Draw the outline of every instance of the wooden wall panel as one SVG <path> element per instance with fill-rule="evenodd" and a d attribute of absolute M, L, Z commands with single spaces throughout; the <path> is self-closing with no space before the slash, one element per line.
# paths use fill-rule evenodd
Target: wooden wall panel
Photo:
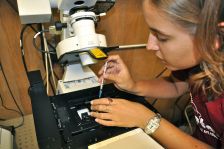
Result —
<path fill-rule="evenodd" d="M 17 13 L 9 5 L 6 0 L 0 0 L 0 61 L 3 66 L 8 81 L 16 100 L 25 114 L 33 113 L 32 112 L 30 99 L 27 91 L 29 86 L 24 67 L 22 63 L 21 54 L 19 46 L 19 36 L 21 28 L 19 17 Z M 141 6 L 141 1 L 131 0 L 117 0 L 114 8 L 107 13 L 107 16 L 103 17 L 99 23 L 96 30 L 97 32 L 106 35 L 108 46 L 134 44 L 146 43 L 148 36 L 148 29 L 143 17 Z M 156 76 L 164 67 L 156 58 L 152 52 L 144 49 L 128 49 L 130 50 L 116 51 L 111 52 L 111 54 L 120 54 L 130 69 L 131 72 L 136 79 L 150 79 Z M 34 33 L 30 28 L 24 33 L 25 56 L 28 70 L 35 70 L 40 69 L 43 77 L 44 78 L 45 73 L 43 67 L 42 57 L 40 53 L 33 48 L 32 41 Z M 11 108 L 16 108 L 11 97 L 2 73 L 0 71 L 0 91 L 1 95 L 4 100 L 6 105 Z M 17 114 L 4 110 L 0 105 L 0 118 L 8 118 L 17 117 Z M 101 61 L 97 64 L 90 67 L 97 73 L 99 69 L 104 63 Z M 59 77 L 62 73 L 59 66 Z M 16 0 L 9 0 L 13 3 Z M 158 110 L 159 106 L 157 106 Z"/>
<path fill-rule="evenodd" d="M 5 0 L 1 0 L 0 3 L 0 36 L 1 34 L 0 41 L 0 61 L 3 68 L 11 89 L 16 101 L 17 101 L 21 108 L 23 112 L 27 113 L 31 113 L 31 109 L 29 97 L 28 98 L 27 91 L 28 85 L 27 81 L 25 77 L 26 75 L 23 66 L 21 62 L 19 47 L 19 39 L 20 25 L 18 17 L 16 13 L 8 4 Z M 5 105 L 10 108 L 16 109 L 16 108 L 11 96 L 10 97 L 9 91 L 7 87 L 6 82 L 3 76 L 2 71 L 0 71 L 0 76 L 1 80 L 0 85 L 0 91 L 2 98 L 4 101 Z M 5 110 L 3 111 L 1 107 L 0 116 L 1 118 L 5 118 L 18 116 L 14 112 L 10 112 Z"/>
<path fill-rule="evenodd" d="M 21 51 L 19 45 L 19 39 L 21 28 L 22 27 L 20 23 L 19 17 L 17 12 L 12 9 L 11 5 L 5 0 L 0 0 L 0 35 L 1 33 L 0 42 L 0 61 L 3 68 L 10 87 L 12 91 L 14 97 L 21 109 L 25 114 L 29 114 L 32 112 L 30 99 L 28 93 L 28 89 L 29 85 L 28 81 L 22 61 L 21 55 Z M 41 54 L 40 54 L 33 48 L 32 43 L 32 38 L 34 34 L 32 30 L 27 30 L 24 35 L 25 54 L 28 67 L 28 71 L 29 70 L 43 69 L 41 58 Z M 6 106 L 13 109 L 17 109 L 15 105 L 11 96 L 4 77 L 2 71 L 0 71 L 0 76 L 1 80 L 0 85 L 0 92 Z M 12 111 L 4 110 L 1 106 L 0 115 L 1 118 L 9 118 L 19 116 L 14 112 L 10 112 Z"/>

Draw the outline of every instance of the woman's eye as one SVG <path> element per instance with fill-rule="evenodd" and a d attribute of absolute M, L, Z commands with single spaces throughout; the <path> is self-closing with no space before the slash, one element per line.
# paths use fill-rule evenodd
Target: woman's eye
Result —
<path fill-rule="evenodd" d="M 157 38 L 160 42 L 164 42 L 168 41 L 168 38 L 160 37 L 157 36 Z"/>
<path fill-rule="evenodd" d="M 156 37 L 158 41 L 163 42 L 169 41 L 168 40 L 168 38 L 167 37 L 163 37 L 163 36 L 158 34 L 158 33 L 151 31 L 150 32 L 151 34 Z"/>

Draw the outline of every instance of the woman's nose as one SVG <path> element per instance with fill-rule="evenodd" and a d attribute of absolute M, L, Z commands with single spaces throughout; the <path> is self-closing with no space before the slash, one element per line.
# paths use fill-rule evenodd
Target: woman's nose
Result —
<path fill-rule="evenodd" d="M 158 41 L 156 37 L 152 34 L 150 32 L 147 45 L 147 49 L 150 50 L 159 50 Z"/>

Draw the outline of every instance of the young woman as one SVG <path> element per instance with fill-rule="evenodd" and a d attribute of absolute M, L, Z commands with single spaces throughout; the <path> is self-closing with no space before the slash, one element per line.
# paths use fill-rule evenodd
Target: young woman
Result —
<path fill-rule="evenodd" d="M 91 115 L 96 118 L 97 123 L 108 126 L 133 127 L 140 127 L 162 144 L 165 148 L 185 148 L 189 149 L 196 148 L 220 148 L 224 147 L 224 42 L 224 33 L 222 29 L 224 18 L 224 0 L 143 0 L 143 8 L 145 19 L 149 27 L 150 33 L 147 48 L 149 50 L 154 50 L 156 55 L 172 73 L 171 78 L 167 79 L 163 78 L 154 80 L 142 81 L 134 81 L 127 68 L 119 56 L 111 56 L 107 59 L 108 63 L 108 69 L 103 76 L 103 67 L 99 73 L 104 79 L 112 80 L 118 89 L 133 93 L 138 95 L 159 98 L 170 98 L 177 97 L 188 91 L 190 92 L 191 102 L 193 108 L 195 112 L 195 116 L 197 124 L 197 128 L 193 136 L 188 135 L 180 130 L 170 123 L 145 107 L 137 103 L 128 101 L 124 99 L 107 99 L 105 98 L 93 100 L 91 108 L 92 110 Z"/>

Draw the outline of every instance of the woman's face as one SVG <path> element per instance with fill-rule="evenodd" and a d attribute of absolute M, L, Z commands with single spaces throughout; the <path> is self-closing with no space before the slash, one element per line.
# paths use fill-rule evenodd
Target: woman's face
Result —
<path fill-rule="evenodd" d="M 171 21 L 166 15 L 157 9 L 154 5 L 149 3 L 149 0 L 144 0 L 143 3 L 143 8 L 145 19 L 149 27 L 150 32 L 147 47 L 148 50 L 153 50 L 155 51 L 155 55 L 165 64 L 167 68 L 173 71 L 173 70 L 177 70 L 184 69 L 192 67 L 196 65 L 200 62 L 200 55 L 194 47 L 193 38 L 193 36 L 191 35 L 179 25 L 174 22 Z"/>

